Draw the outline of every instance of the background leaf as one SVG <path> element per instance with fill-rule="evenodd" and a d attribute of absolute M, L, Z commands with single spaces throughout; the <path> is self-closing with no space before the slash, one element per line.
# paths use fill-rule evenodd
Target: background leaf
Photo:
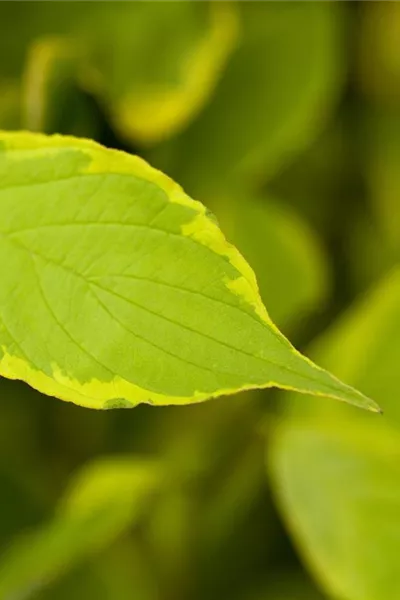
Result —
<path fill-rule="evenodd" d="M 174 144 L 171 166 L 166 168 L 193 194 L 206 198 L 220 191 L 229 180 L 231 189 L 245 180 L 247 184 L 273 175 L 289 157 L 304 148 L 318 132 L 320 116 L 330 109 L 340 86 L 341 76 L 341 63 L 338 48 L 340 37 L 338 30 L 338 7 L 332 4 L 310 3 L 300 6 L 293 4 L 282 6 L 273 3 L 263 6 L 256 2 L 240 4 L 243 32 L 240 46 L 230 62 L 213 99 L 198 118 Z"/>
<path fill-rule="evenodd" d="M 377 422 L 356 414 L 353 410 L 335 406 L 329 402 L 320 408 L 311 398 L 304 404 L 291 398 L 283 419 L 275 434 L 271 450 L 270 463 L 280 505 L 304 555 L 323 584 L 336 596 L 343 599 L 366 600 L 394 599 L 398 596 L 400 587 L 395 550 L 400 522 L 398 517 L 400 501 L 398 455 L 400 451 L 397 365 L 398 357 L 400 278 L 398 269 L 383 280 L 366 299 L 320 340 L 314 353 L 325 366 L 371 392 L 378 392 L 383 400 L 384 416 Z"/>
<path fill-rule="evenodd" d="M 92 465 L 78 475 L 72 487 L 61 502 L 59 509 L 51 522 L 15 543 L 2 558 L 0 565 L 0 594 L 5 598 L 13 595 L 26 598 L 33 597 L 52 580 L 101 548 L 108 545 L 129 526 L 137 520 L 148 502 L 150 496 L 158 486 L 159 475 L 153 464 L 130 460 L 116 459 Z"/>
<path fill-rule="evenodd" d="M 169 136 L 182 128 L 197 114 L 212 92 L 223 68 L 235 45 L 238 27 L 238 22 L 235 8 L 230 2 L 205 2 L 200 4 L 190 3 L 175 3 L 155 6 L 148 3 L 117 4 L 112 7 L 99 5 L 95 6 L 96 32 L 88 34 L 88 24 L 84 23 L 78 30 L 78 36 L 86 40 L 90 49 L 88 57 L 89 80 L 93 81 L 94 90 L 108 106 L 113 120 L 121 135 L 145 143 L 153 143 Z M 116 45 L 115 36 L 119 39 Z"/>

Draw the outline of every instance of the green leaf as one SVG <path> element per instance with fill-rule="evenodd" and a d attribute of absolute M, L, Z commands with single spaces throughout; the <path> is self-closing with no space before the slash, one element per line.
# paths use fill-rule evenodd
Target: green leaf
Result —
<path fill-rule="evenodd" d="M 0 375 L 23 380 L 44 393 L 94 408 L 137 405 L 140 401 L 161 404 L 194 402 L 244 389 L 275 386 L 337 398 L 377 411 L 377 405 L 301 356 L 273 325 L 260 299 L 254 274 L 238 251 L 228 243 L 203 205 L 188 198 L 179 186 L 137 157 L 106 149 L 94 143 L 70 137 L 20 133 L 0 135 L 0 206 L 3 216 L 0 228 L 0 274 L 1 280 Z"/>
<path fill-rule="evenodd" d="M 333 597 L 345 600 L 396 600 L 400 593 L 400 580 L 398 572 L 398 540 L 400 533 L 400 436 L 387 429 L 383 431 L 373 425 L 359 427 L 344 420 L 310 422 L 297 421 L 285 426 L 281 432 L 273 456 L 279 500 L 288 524 L 316 576 Z"/>
<path fill-rule="evenodd" d="M 320 581 L 333 596 L 347 600 L 396 600 L 400 593 L 400 580 L 397 549 L 400 532 L 400 411 L 398 399 L 400 380 L 399 364 L 400 354 L 400 272 L 399 267 L 391 273 L 318 342 L 313 355 L 329 369 L 371 393 L 379 392 L 385 412 L 381 419 L 372 421 L 367 415 L 335 403 L 317 404 L 311 396 L 306 403 L 289 396 L 284 417 L 273 436 L 269 461 L 278 503 L 303 555 Z"/>
<path fill-rule="evenodd" d="M 27 598 L 37 593 L 40 589 L 84 560 L 107 546 L 127 528 L 137 521 L 143 512 L 150 497 L 158 487 L 161 475 L 153 463 L 129 459 L 119 458 L 117 459 L 104 459 L 85 468 L 76 476 L 74 482 L 62 501 L 54 518 L 34 532 L 16 540 L 2 557 L 0 563 L 0 597 L 9 598 L 16 596 Z"/>
<path fill-rule="evenodd" d="M 226 186 L 226 182 L 230 180 L 232 189 L 244 180 L 252 183 L 255 177 L 272 177 L 287 160 L 306 147 L 317 135 L 340 91 L 342 76 L 340 21 L 340 8 L 332 3 L 311 2 L 302 4 L 247 2 L 240 3 L 243 31 L 240 45 L 228 65 L 214 96 L 196 121 L 176 140 L 174 174 L 190 189 L 202 195 Z"/>
<path fill-rule="evenodd" d="M 181 129 L 198 113 L 214 90 L 222 71 L 236 44 L 238 21 L 235 6 L 228 2 L 182 2 L 155 4 L 145 2 L 108 5 L 96 4 L 90 21 L 77 28 L 78 39 L 84 40 L 88 50 L 87 60 L 88 64 L 82 80 L 93 89 L 103 102 L 107 103 L 115 126 L 123 137 L 147 143 L 154 143 Z"/>

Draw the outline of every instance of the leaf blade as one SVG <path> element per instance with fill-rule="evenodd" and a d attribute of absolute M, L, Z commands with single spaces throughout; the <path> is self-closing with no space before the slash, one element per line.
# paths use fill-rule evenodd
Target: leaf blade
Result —
<path fill-rule="evenodd" d="M 241 254 L 229 244 L 203 205 L 189 198 L 178 185 L 140 159 L 78 138 L 21 133 L 0 134 L 0 208 L 4 217 L 0 227 L 0 256 L 4 257 L 1 275 L 3 284 L 0 294 L 2 310 L 0 375 L 23 380 L 42 392 L 94 408 L 109 408 L 116 404 L 129 406 L 144 402 L 159 404 L 196 402 L 246 389 L 275 386 L 342 399 L 377 411 L 377 405 L 301 356 L 273 325 L 259 296 L 255 275 Z"/>

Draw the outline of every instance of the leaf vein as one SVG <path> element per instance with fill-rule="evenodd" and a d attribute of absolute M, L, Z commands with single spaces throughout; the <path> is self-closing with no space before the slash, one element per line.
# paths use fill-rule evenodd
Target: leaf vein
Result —
<path fill-rule="evenodd" d="M 71 341 L 75 345 L 91 359 L 95 361 L 98 365 L 107 370 L 113 377 L 115 374 L 108 367 L 101 362 L 79 342 L 73 337 L 62 323 L 55 313 L 50 304 L 45 294 L 44 290 L 38 270 L 35 263 L 34 259 L 32 257 L 32 262 L 34 271 L 38 284 L 39 291 L 42 298 L 43 302 L 49 313 L 58 326 Z"/>

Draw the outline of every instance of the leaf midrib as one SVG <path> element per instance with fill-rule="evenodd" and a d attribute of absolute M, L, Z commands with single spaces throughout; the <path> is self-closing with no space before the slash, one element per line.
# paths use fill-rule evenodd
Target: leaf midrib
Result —
<path fill-rule="evenodd" d="M 225 342 L 216 339 L 200 331 L 197 331 L 187 326 L 170 319 L 164 315 L 155 312 L 150 309 L 132 301 L 132 300 L 120 295 L 119 294 L 93 282 L 92 283 L 86 279 L 79 273 L 68 267 L 40 254 L 35 250 L 30 249 L 20 242 L 3 233 L 3 236 L 7 238 L 19 248 L 24 250 L 28 254 L 34 254 L 43 260 L 48 262 L 59 268 L 63 269 L 75 276 L 83 280 L 89 288 L 93 285 L 106 292 L 120 298 L 133 305 L 173 324 L 188 330 L 214 342 L 223 345 L 229 349 L 278 368 L 284 371 L 288 372 L 318 385 L 321 382 L 307 374 L 300 373 L 291 368 L 286 365 L 280 364 L 263 357 L 254 355 L 242 349 L 231 346 Z M 343 393 L 343 390 L 336 388 L 328 382 L 323 382 L 325 387 L 332 390 L 335 394 L 339 393 Z M 159 348 L 161 350 L 165 352 L 165 349 Z M 252 384 L 243 384 L 245 386 Z M 275 382 L 268 382 L 273 383 L 279 384 Z"/>

